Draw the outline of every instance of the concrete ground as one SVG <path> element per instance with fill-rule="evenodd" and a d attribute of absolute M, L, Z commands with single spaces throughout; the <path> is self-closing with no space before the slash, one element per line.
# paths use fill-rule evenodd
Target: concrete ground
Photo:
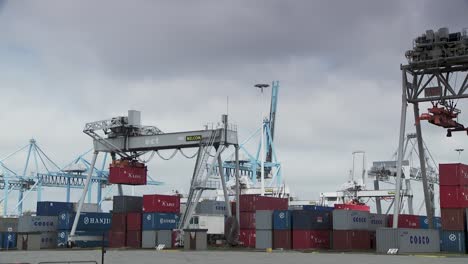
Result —
<path fill-rule="evenodd" d="M 358 253 L 312 253 L 290 252 L 272 252 L 272 253 L 248 251 L 204 251 L 200 252 L 170 251 L 134 250 L 108 250 L 105 256 L 105 263 L 120 264 L 143 264 L 148 263 L 181 264 L 187 263 L 202 264 L 271 264 L 275 263 L 282 264 L 295 263 L 293 264 L 306 263 L 333 264 L 337 263 L 356 264 L 399 264 L 403 263 L 420 264 L 445 263 L 443 264 L 457 263 L 464 264 L 468 263 L 468 255 L 461 256 L 453 255 L 428 255 L 406 256 L 393 256 Z M 0 264 L 9 263 L 35 263 L 45 262 L 68 263 L 66 261 L 95 261 L 101 264 L 101 252 L 98 250 L 43 250 L 39 251 L 0 251 Z"/>

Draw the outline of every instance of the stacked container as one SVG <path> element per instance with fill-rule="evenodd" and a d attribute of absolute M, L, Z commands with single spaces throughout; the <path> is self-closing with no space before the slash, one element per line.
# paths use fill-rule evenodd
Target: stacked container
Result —
<path fill-rule="evenodd" d="M 345 210 L 336 210 L 333 211 L 333 249 L 338 250 L 367 250 L 371 249 L 371 239 L 369 229 L 370 213 L 367 211 Z"/>
<path fill-rule="evenodd" d="M 467 252 L 467 238 L 466 213 L 468 206 L 468 165 L 458 163 L 456 164 L 439 164 L 440 192 L 441 217 L 442 221 L 442 230 L 440 234 L 441 244 L 441 251 L 464 253 Z"/>
<path fill-rule="evenodd" d="M 291 211 L 285 210 L 275 210 L 273 213 L 273 248 L 280 249 L 292 249 L 292 234 L 291 227 L 292 229 Z"/>
<path fill-rule="evenodd" d="M 386 227 L 388 222 L 388 218 L 387 215 L 381 214 L 369 214 L 369 219 L 368 223 L 369 229 L 368 227 L 369 232 L 371 249 L 376 249 L 376 230 L 379 228 Z"/>
<path fill-rule="evenodd" d="M 403 214 L 399 214 L 398 217 L 398 228 L 403 228 L 420 229 L 421 227 L 420 223 L 421 225 L 420 217 L 416 215 Z M 393 216 L 392 214 L 388 216 L 388 227 L 393 227 Z"/>
<path fill-rule="evenodd" d="M 58 220 L 57 216 L 38 216 L 24 215 L 19 218 L 18 225 L 18 236 L 21 236 L 22 238 L 29 237 L 33 237 L 38 238 L 39 244 L 33 246 L 28 247 L 36 249 L 39 248 L 44 249 L 57 248 L 57 228 Z"/>
<path fill-rule="evenodd" d="M 128 247 L 135 248 L 140 248 L 142 239 L 141 234 L 141 214 L 143 205 L 143 201 L 142 197 L 130 196 L 114 196 L 113 199 L 112 222 L 109 234 L 109 247 L 114 248 Z"/>
<path fill-rule="evenodd" d="M 273 248 L 273 210 L 257 210 L 255 214 L 255 219 L 256 223 L 255 227 L 256 231 L 256 240 L 255 249 L 264 249 Z"/>
<path fill-rule="evenodd" d="M 79 217 L 75 233 L 74 243 L 76 247 L 87 248 L 92 247 L 105 246 L 108 244 L 107 239 L 107 234 L 111 227 L 112 217 L 110 213 L 104 213 L 82 212 Z M 75 212 L 66 212 L 60 214 L 58 218 L 58 232 L 56 237 L 58 247 L 65 247 L 67 243 L 73 224 L 76 214 Z"/>
<path fill-rule="evenodd" d="M 7 250 L 16 248 L 16 244 L 18 228 L 18 218 L 0 218 L 0 249 L 5 249 Z"/>
<path fill-rule="evenodd" d="M 331 244 L 332 214 L 329 210 L 317 210 L 319 208 L 315 208 L 316 210 L 295 210 L 291 211 L 292 243 L 292 249 L 329 249 Z"/>
<path fill-rule="evenodd" d="M 154 248 L 159 245 L 163 245 L 167 248 L 171 248 L 173 245 L 173 230 L 176 229 L 179 222 L 180 202 L 180 197 L 171 195 L 159 195 L 144 195 L 143 198 L 142 231 L 142 248 Z"/>
<path fill-rule="evenodd" d="M 265 230 L 269 230 L 269 232 L 261 232 L 262 238 L 258 245 L 262 247 L 269 244 L 271 249 L 272 245 L 272 235 L 267 234 L 272 232 L 272 210 L 288 210 L 288 199 L 254 195 L 241 195 L 239 199 L 239 204 L 240 210 L 239 214 L 240 222 L 240 230 L 239 239 L 240 243 L 246 247 L 257 247 L 256 236 L 256 210 L 262 211 L 266 210 L 270 211 L 270 220 L 264 220 L 269 223 L 263 223 L 264 219 L 260 224 L 263 228 L 267 227 L 270 229 L 262 229 Z M 231 208 L 235 208 L 235 204 L 234 206 Z"/>
<path fill-rule="evenodd" d="M 196 214 L 208 214 L 225 215 L 226 213 L 226 205 L 225 201 L 205 200 L 203 200 L 197 204 L 196 211 L 195 209 Z"/>

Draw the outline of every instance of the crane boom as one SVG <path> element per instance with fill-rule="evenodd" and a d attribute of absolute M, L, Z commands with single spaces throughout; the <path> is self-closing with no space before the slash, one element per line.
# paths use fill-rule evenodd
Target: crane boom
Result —
<path fill-rule="evenodd" d="M 272 84 L 271 104 L 270 107 L 270 115 L 269 119 L 271 135 L 271 141 L 275 140 L 274 139 L 275 120 L 276 116 L 277 108 L 278 97 L 279 85 L 279 81 L 273 81 Z M 271 162 L 272 160 L 272 143 L 267 137 L 267 144 L 268 148 L 266 158 L 266 162 Z"/>

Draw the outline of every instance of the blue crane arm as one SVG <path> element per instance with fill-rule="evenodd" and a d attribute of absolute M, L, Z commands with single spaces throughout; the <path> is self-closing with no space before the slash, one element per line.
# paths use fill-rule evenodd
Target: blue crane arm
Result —
<path fill-rule="evenodd" d="M 274 139 L 275 122 L 277 109 L 278 96 L 279 86 L 279 81 L 273 81 L 272 84 L 272 90 L 271 99 L 270 112 L 269 123 L 271 135 L 271 141 L 275 140 Z M 272 142 L 267 138 L 267 148 L 266 162 L 271 162 L 272 160 Z"/>

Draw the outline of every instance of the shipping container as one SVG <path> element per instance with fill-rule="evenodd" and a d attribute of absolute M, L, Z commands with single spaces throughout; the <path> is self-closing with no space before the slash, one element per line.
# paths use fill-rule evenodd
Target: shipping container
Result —
<path fill-rule="evenodd" d="M 100 208 L 99 204 L 93 203 L 83 203 L 82 205 L 81 212 L 93 212 L 95 213 L 102 212 Z M 73 203 L 74 212 L 76 212 L 78 209 L 79 203 Z"/>
<path fill-rule="evenodd" d="M 369 231 L 370 241 L 371 249 L 374 250 L 376 249 L 376 231 Z"/>
<path fill-rule="evenodd" d="M 328 230 L 332 229 L 333 224 L 331 214 L 332 216 L 332 212 L 320 211 L 291 211 L 292 229 L 303 230 Z"/>
<path fill-rule="evenodd" d="M 273 235 L 272 230 L 258 230 L 257 228 L 256 233 L 256 237 L 255 248 L 258 249 L 263 249 L 272 248 L 273 246 Z"/>
<path fill-rule="evenodd" d="M 464 208 L 468 207 L 468 187 L 462 186 L 440 186 L 440 207 L 443 208 Z"/>
<path fill-rule="evenodd" d="M 363 211 L 370 212 L 370 207 L 366 205 L 362 205 L 348 204 L 335 204 L 334 207 L 334 209 L 344 210 L 348 210 Z"/>
<path fill-rule="evenodd" d="M 73 243 L 74 243 L 74 247 L 83 248 L 87 248 L 102 247 L 103 245 L 108 248 L 108 233 L 103 231 L 76 231 Z M 69 234 L 70 236 L 70 231 L 59 231 L 57 235 L 57 247 L 67 247 L 68 240 Z"/>
<path fill-rule="evenodd" d="M 256 216 L 255 212 L 241 212 L 239 217 L 240 221 L 240 229 L 255 229 L 256 227 L 256 221 L 255 216 Z"/>
<path fill-rule="evenodd" d="M 109 183 L 115 184 L 138 185 L 146 185 L 147 181 L 147 168 L 142 162 L 140 166 L 133 166 L 129 165 L 119 166 L 115 164 L 111 164 L 109 168 L 109 175 L 108 179 Z"/>
<path fill-rule="evenodd" d="M 258 230 L 272 230 L 273 228 L 273 211 L 271 210 L 257 210 L 255 214 L 255 228 Z"/>
<path fill-rule="evenodd" d="M 143 212 L 148 212 L 169 213 L 180 213 L 180 197 L 177 195 L 163 195 L 155 194 L 153 195 L 143 195 Z"/>
<path fill-rule="evenodd" d="M 177 228 L 177 224 L 179 220 L 179 216 L 177 214 L 169 213 L 143 213 L 142 224 L 142 230 L 168 230 L 175 229 Z"/>
<path fill-rule="evenodd" d="M 326 230 L 292 230 L 292 249 L 330 249 L 330 231 Z"/>
<path fill-rule="evenodd" d="M 19 218 L 18 227 L 18 232 L 24 233 L 37 232 L 52 232 L 57 230 L 57 226 L 58 218 L 57 216 L 32 216 L 24 215 Z"/>
<path fill-rule="evenodd" d="M 112 213 L 111 218 L 111 230 L 113 231 L 122 232 L 126 232 L 127 228 L 127 214 L 125 213 Z"/>
<path fill-rule="evenodd" d="M 456 231 L 460 231 L 467 230 L 465 225 L 466 217 L 465 212 L 466 214 L 465 209 L 459 208 L 441 208 L 441 214 L 442 228 L 443 230 Z"/>
<path fill-rule="evenodd" d="M 240 199 L 240 212 L 254 212 L 258 210 L 288 210 L 288 199 L 284 198 L 269 197 L 265 196 L 251 195 L 241 195 L 239 199 Z"/>
<path fill-rule="evenodd" d="M 383 227 L 387 227 L 388 219 L 387 215 L 381 214 L 369 214 L 369 220 L 368 222 L 369 226 L 369 230 L 374 231 L 378 228 Z"/>
<path fill-rule="evenodd" d="M 240 229 L 239 238 L 239 242 L 245 247 L 247 247 L 254 248 L 256 244 L 256 230 L 254 229 Z"/>
<path fill-rule="evenodd" d="M 37 250 L 41 249 L 41 233 L 37 232 L 33 233 L 21 233 L 17 234 L 17 248 L 21 250 Z"/>
<path fill-rule="evenodd" d="M 76 230 L 82 231 L 101 230 L 105 231 L 110 229 L 112 220 L 112 215 L 109 213 L 81 213 L 78 220 L 77 228 Z M 62 213 L 58 218 L 58 230 L 71 230 L 75 217 L 76 213 Z"/>
<path fill-rule="evenodd" d="M 18 232 L 18 225 L 19 219 L 17 218 L 0 218 L 0 232 Z"/>
<path fill-rule="evenodd" d="M 42 232 L 41 235 L 41 239 L 40 248 L 43 249 L 52 249 L 57 247 L 57 232 Z"/>
<path fill-rule="evenodd" d="M 311 248 L 311 237 L 310 230 L 302 230 L 294 229 L 296 230 L 292 230 L 292 248 L 295 249 L 307 249 Z"/>
<path fill-rule="evenodd" d="M 126 217 L 127 217 L 126 221 L 127 231 L 141 231 L 142 229 L 142 213 L 128 213 Z"/>
<path fill-rule="evenodd" d="M 164 248 L 172 248 L 173 246 L 173 234 L 172 230 L 158 230 L 156 234 L 156 244 L 159 245 L 164 245 Z"/>
<path fill-rule="evenodd" d="M 365 230 L 334 230 L 332 239 L 333 243 L 333 250 L 343 250 L 345 251 L 350 250 L 371 250 L 371 243 L 370 232 Z"/>
<path fill-rule="evenodd" d="M 273 229 L 276 230 L 291 230 L 292 227 L 291 212 L 287 210 L 275 210 L 273 213 Z"/>
<path fill-rule="evenodd" d="M 16 233 L 8 232 L 3 232 L 5 233 L 0 233 L 0 248 L 8 250 L 9 249 L 16 249 L 17 239 L 17 235 Z"/>
<path fill-rule="evenodd" d="M 390 228 L 379 228 L 376 233 L 377 247 L 377 253 L 387 253 L 389 249 L 398 249 L 398 253 L 432 253 L 440 251 L 440 241 L 439 230 L 429 229 L 422 229 L 400 228 L 396 229 Z"/>
<path fill-rule="evenodd" d="M 273 230 L 273 248 L 278 249 L 291 249 L 292 247 L 292 234 L 291 230 Z"/>
<path fill-rule="evenodd" d="M 337 210 L 339 209 L 333 211 L 333 230 L 369 230 L 369 212 L 364 211 L 346 210 Z"/>
<path fill-rule="evenodd" d="M 132 196 L 114 196 L 113 199 L 113 208 L 112 213 L 121 213 L 138 212 L 142 212 L 143 203 L 143 199 L 142 197 Z"/>
<path fill-rule="evenodd" d="M 39 216 L 57 216 L 62 213 L 66 213 L 75 212 L 74 208 L 73 203 L 66 202 L 48 201 L 41 201 L 36 203 L 36 215 Z"/>
<path fill-rule="evenodd" d="M 466 253 L 467 251 L 466 237 L 466 233 L 462 231 L 441 231 L 440 233 L 441 251 L 450 252 L 462 253 Z"/>
<path fill-rule="evenodd" d="M 152 249 L 156 248 L 157 244 L 156 239 L 157 241 L 157 231 L 155 230 L 144 230 L 146 231 L 142 231 L 142 248 L 148 249 Z"/>
<path fill-rule="evenodd" d="M 214 214 L 225 215 L 227 211 L 226 204 L 226 202 L 224 201 L 206 200 L 200 201 L 197 205 L 195 212 L 198 214 Z"/>
<path fill-rule="evenodd" d="M 332 207 L 321 206 L 313 205 L 303 205 L 302 208 L 302 210 L 317 211 L 324 211 L 331 212 L 336 208 Z"/>
<path fill-rule="evenodd" d="M 142 236 L 142 234 L 140 230 L 136 230 L 138 231 L 127 231 L 126 236 L 126 246 L 132 248 L 141 248 Z"/>
<path fill-rule="evenodd" d="M 420 228 L 423 229 L 428 229 L 429 227 L 429 221 L 427 216 L 418 216 L 420 221 Z M 441 229 L 441 218 L 439 217 L 434 217 L 433 220 L 433 228 L 436 229 Z"/>
<path fill-rule="evenodd" d="M 110 231 L 108 240 L 109 242 L 109 247 L 112 248 L 121 248 L 126 246 L 126 232 L 114 231 Z"/>
<path fill-rule="evenodd" d="M 197 215 L 193 215 L 189 223 L 189 229 L 208 229 L 207 234 L 210 235 L 224 235 L 225 220 L 225 216 L 221 215 L 214 215 L 208 214 L 204 215 L 200 214 L 195 214 Z"/>
<path fill-rule="evenodd" d="M 459 163 L 454 163 L 456 164 L 439 164 L 439 176 L 440 186 L 467 186 L 468 184 L 468 165 L 463 164 Z"/>
<path fill-rule="evenodd" d="M 412 228 L 419 229 L 420 227 L 420 221 L 418 216 L 414 215 L 400 214 L 398 217 L 398 228 Z M 393 215 L 389 215 L 388 218 L 388 227 L 393 227 Z"/>

